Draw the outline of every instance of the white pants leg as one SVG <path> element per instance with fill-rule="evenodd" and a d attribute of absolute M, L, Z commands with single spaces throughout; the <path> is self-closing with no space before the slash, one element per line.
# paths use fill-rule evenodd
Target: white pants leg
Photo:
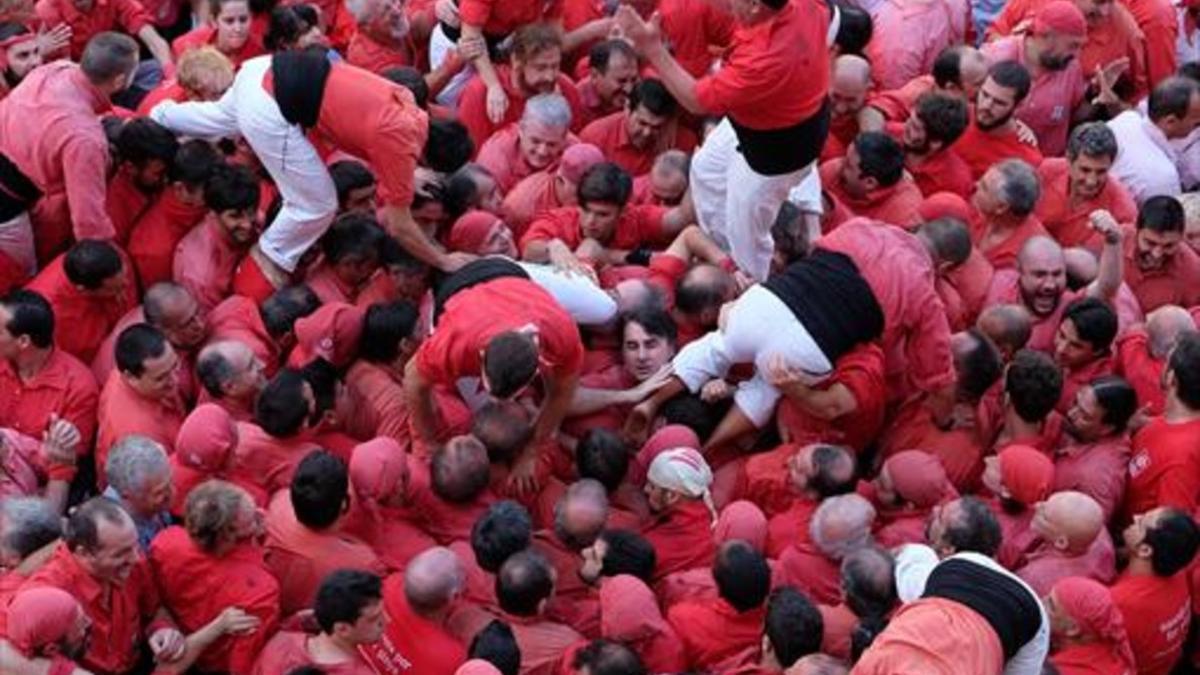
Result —
<path fill-rule="evenodd" d="M 726 169 L 733 155 L 737 154 L 737 137 L 729 121 L 725 119 L 711 132 L 694 155 L 690 167 L 689 183 L 699 225 L 723 250 L 729 251 L 725 204 L 728 186 Z"/>
<path fill-rule="evenodd" d="M 448 82 L 436 96 L 436 102 L 441 105 L 452 108 L 457 106 L 458 99 L 467 83 L 476 72 L 473 66 L 468 64 Z M 430 39 L 430 63 L 431 69 L 437 69 L 453 50 L 457 45 L 446 36 L 440 23 L 432 31 Z"/>
<path fill-rule="evenodd" d="M 673 360 L 674 373 L 694 394 L 710 379 L 724 377 L 733 365 L 741 363 L 754 363 L 755 377 L 740 384 L 735 395 L 735 404 L 760 428 L 769 421 L 780 394 L 767 380 L 765 374 L 772 357 L 782 355 L 791 366 L 811 374 L 814 382 L 824 378 L 832 369 L 832 365 L 808 332 L 782 300 L 766 289 L 756 285 L 747 290 L 730 310 L 723 328 L 685 346 Z"/>
<path fill-rule="evenodd" d="M 534 282 L 549 293 L 563 307 L 576 323 L 586 326 L 597 326 L 607 324 L 615 318 L 618 310 L 615 300 L 603 289 L 583 275 L 560 271 L 548 265 L 523 262 L 518 262 Z"/>
<path fill-rule="evenodd" d="M 35 242 L 30 219 L 28 212 L 23 212 L 14 218 L 6 222 L 0 223 L 0 251 L 7 255 L 15 262 L 31 277 L 37 273 L 37 263 Z"/>

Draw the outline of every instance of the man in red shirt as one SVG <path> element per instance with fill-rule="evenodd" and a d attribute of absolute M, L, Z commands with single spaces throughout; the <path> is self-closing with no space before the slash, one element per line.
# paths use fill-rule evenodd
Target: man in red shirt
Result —
<path fill-rule="evenodd" d="M 1050 234 L 1064 247 L 1084 246 L 1094 251 L 1102 248 L 1102 242 L 1090 226 L 1089 217 L 1093 211 L 1101 209 L 1109 211 L 1119 223 L 1129 223 L 1136 217 L 1137 209 L 1132 197 L 1119 180 L 1109 172 L 1117 153 L 1116 137 L 1106 124 L 1099 123 L 1085 123 L 1075 128 L 1068 139 L 1066 158 L 1046 158 L 1037 169 L 1042 185 L 1042 195 L 1035 213 Z"/>
<path fill-rule="evenodd" d="M 576 83 L 581 103 L 579 127 L 583 128 L 591 122 L 624 109 L 631 93 L 639 79 L 637 55 L 628 42 L 618 39 L 608 39 L 591 47 L 588 60 L 588 74 Z"/>
<path fill-rule="evenodd" d="M 252 493 L 271 495 L 288 488 L 297 465 L 308 454 L 319 447 L 312 440 L 311 421 L 316 411 L 316 405 L 312 387 L 298 371 L 287 369 L 277 374 L 260 392 L 252 421 L 237 425 L 237 445 L 227 473 L 229 480 L 244 486 L 252 486 Z"/>
<path fill-rule="evenodd" d="M 859 123 L 859 115 L 864 108 L 872 86 L 870 63 L 862 56 L 846 54 L 839 56 L 833 61 L 829 92 L 830 100 L 830 132 L 821 153 L 821 159 L 828 160 L 843 156 L 861 129 Z"/>
<path fill-rule="evenodd" d="M 75 357 L 54 346 L 55 316 L 50 304 L 36 292 L 25 290 L 17 290 L 0 299 L 0 426 L 34 438 L 40 438 L 55 416 L 70 422 L 79 432 L 81 439 L 80 452 L 90 447 L 95 434 L 98 387 L 88 368 Z"/>
<path fill-rule="evenodd" d="M 22 24 L 14 21 L 0 22 L 0 100 L 14 88 L 33 70 L 43 64 L 43 57 L 37 41 L 37 34 Z"/>
<path fill-rule="evenodd" d="M 282 365 L 281 361 L 295 341 L 294 327 L 296 321 L 313 313 L 320 305 L 319 298 L 305 285 L 295 285 L 278 290 L 260 306 L 248 298 L 238 295 L 230 296 L 214 308 L 208 316 L 210 341 L 225 340 L 238 340 L 249 346 L 261 362 L 267 376 L 273 376 Z"/>
<path fill-rule="evenodd" d="M 1185 221 L 1183 209 L 1176 197 L 1157 195 L 1146 200 L 1139 209 L 1135 235 L 1127 236 L 1126 247 L 1125 280 L 1137 298 L 1142 310 L 1147 313 L 1165 305 L 1189 307 L 1200 303 L 1200 255 L 1183 243 Z"/>
<path fill-rule="evenodd" d="M 1124 513 L 1127 518 L 1160 506 L 1171 506 L 1190 513 L 1195 510 L 1200 493 L 1200 452 L 1195 441 L 1200 428 L 1200 335 L 1190 332 L 1181 335 L 1171 353 L 1163 378 L 1166 399 L 1164 413 L 1139 430 L 1133 437 L 1133 454 L 1129 466 L 1129 481 Z"/>
<path fill-rule="evenodd" d="M 177 246 L 173 248 L 172 278 L 190 291 L 205 310 L 210 310 L 227 297 L 232 289 L 234 272 L 257 238 L 259 229 L 257 208 L 260 198 L 259 181 L 250 170 L 243 167 L 217 167 L 204 186 L 204 205 L 209 212 L 207 217 L 180 238 Z"/>
<path fill-rule="evenodd" d="M 1186 569 L 1195 557 L 1200 536 L 1200 529 L 1189 513 L 1175 508 L 1159 507 L 1139 514 L 1124 532 L 1124 542 L 1130 553 L 1130 565 L 1111 588 L 1113 600 L 1123 615 L 1139 673 L 1147 675 L 1165 675 L 1173 670 L 1181 655 L 1191 622 L 1191 599 Z"/>
<path fill-rule="evenodd" d="M 1070 577 L 1085 577 L 1104 584 L 1111 583 L 1116 575 L 1116 555 L 1111 537 L 1105 529 L 1104 514 L 1099 504 L 1089 496 L 1076 491 L 1060 491 L 1052 494 L 1043 502 L 1035 506 L 1030 529 L 1036 537 L 1034 546 L 1026 551 L 1024 564 L 1014 571 L 1040 596 L 1045 597 L 1059 580 Z"/>
<path fill-rule="evenodd" d="M 978 178 L 997 162 L 1009 158 L 1019 158 L 1034 166 L 1041 164 L 1042 156 L 1031 133 L 1014 118 L 1015 112 L 1028 95 L 1032 82 L 1029 71 L 1017 61 L 1001 61 L 991 67 L 974 100 L 975 105 L 971 123 L 952 149 L 970 166 L 973 177 Z"/>
<path fill-rule="evenodd" d="M 505 196 L 500 210 L 505 222 L 510 226 L 518 239 L 522 236 L 532 220 L 547 211 L 576 205 L 578 185 L 586 171 L 604 160 L 602 152 L 595 146 L 585 143 L 577 143 L 566 148 L 555 171 L 538 171 L 517 183 Z"/>
<path fill-rule="evenodd" d="M 1065 309 L 1055 337 L 1054 354 L 1056 362 L 1063 368 L 1063 384 L 1062 393 L 1056 409 L 1064 414 L 1074 404 L 1077 392 L 1096 378 L 1110 374 L 1112 370 L 1112 345 L 1118 330 L 1117 314 L 1103 301 L 1095 298 L 1086 297 L 1072 301 Z"/>
<path fill-rule="evenodd" d="M 569 134 L 572 118 L 572 113 L 566 99 L 555 93 L 534 95 L 526 101 L 519 121 L 500 130 L 482 142 L 477 159 L 478 164 L 488 171 L 501 193 L 508 192 L 520 181 L 537 172 L 551 172 L 561 157 L 563 150 L 574 142 L 574 137 Z"/>
<path fill-rule="evenodd" d="M 870 543 L 877 510 L 861 495 L 850 493 L 826 498 L 814 512 L 810 526 L 811 536 L 809 540 L 788 548 L 780 556 L 777 577 L 772 581 L 777 585 L 792 585 L 807 593 L 815 602 L 828 605 L 837 605 L 842 598 L 840 565 L 845 555 Z"/>
<path fill-rule="evenodd" d="M 1078 389 L 1071 407 L 1066 411 L 1063 444 L 1054 453 L 1055 469 L 1054 491 L 1070 490 L 1086 494 L 1100 504 L 1104 521 L 1108 522 L 1121 505 L 1127 478 L 1130 447 L 1127 425 L 1139 402 L 1136 393 L 1129 383 L 1116 376 L 1103 376 Z"/>
<path fill-rule="evenodd" d="M 228 483 L 213 480 L 202 484 L 187 495 L 185 526 L 170 527 L 155 538 L 147 556 L 166 609 L 179 621 L 183 631 L 197 631 L 218 616 L 225 607 L 236 607 L 260 620 L 258 627 L 249 633 L 228 636 L 216 642 L 201 655 L 196 667 L 209 671 L 249 672 L 259 652 L 277 627 L 279 619 L 279 586 L 265 566 L 262 547 L 256 543 L 263 527 L 253 500 L 246 492 Z"/>
<path fill-rule="evenodd" d="M 855 483 L 854 456 L 849 450 L 841 446 L 825 444 L 810 444 L 797 448 L 793 445 L 785 445 L 772 452 L 758 455 L 747 462 L 743 476 L 739 481 L 737 497 L 749 499 L 760 505 L 769 517 L 765 552 L 772 557 L 778 557 L 787 547 L 809 539 L 809 523 L 813 512 L 824 498 L 852 490 Z M 782 468 L 778 462 L 780 456 L 785 457 Z"/>
<path fill-rule="evenodd" d="M 973 182 L 969 166 L 950 148 L 964 132 L 969 122 L 968 106 L 962 97 L 951 93 L 929 92 L 917 99 L 912 115 L 904 122 L 901 137 L 905 152 L 905 166 L 923 195 L 927 197 L 940 192 L 948 192 L 967 198 L 973 186 Z"/>
<path fill-rule="evenodd" d="M 856 215 L 911 229 L 921 221 L 917 209 L 923 200 L 920 189 L 905 171 L 905 153 L 900 144 L 887 134 L 880 132 L 864 132 L 855 138 L 843 158 L 829 160 L 820 166 L 821 184 L 835 197 Z"/>
<path fill-rule="evenodd" d="M 1171 350 L 1179 336 L 1185 332 L 1196 330 L 1196 324 L 1189 312 L 1178 306 L 1165 306 L 1147 314 L 1145 327 L 1132 327 L 1118 338 L 1114 358 L 1114 372 L 1128 380 L 1136 392 L 1139 406 L 1147 407 L 1147 413 L 1155 417 L 1162 414 L 1165 401 L 1165 393 L 1161 387 L 1162 375 Z"/>
<path fill-rule="evenodd" d="M 113 141 L 115 172 L 108 183 L 105 205 L 116 232 L 115 241 L 122 246 L 126 245 L 135 222 L 158 196 L 165 184 L 166 172 L 178 150 L 178 141 L 170 131 L 148 118 L 136 118 L 123 123 L 116 133 Z"/>
<path fill-rule="evenodd" d="M 132 271 L 118 248 L 106 241 L 86 239 L 78 242 L 65 254 L 58 257 L 28 285 L 29 289 L 43 295 L 53 308 L 56 321 L 63 329 L 55 332 L 56 346 L 90 364 L 102 341 L 124 314 L 136 305 L 136 285 L 132 277 Z"/>
<path fill-rule="evenodd" d="M 977 49 L 968 45 L 956 45 L 945 48 L 935 59 L 931 75 L 925 75 L 915 78 L 899 89 L 875 93 L 868 98 L 867 104 L 859 114 L 860 126 L 862 131 L 873 131 L 882 130 L 886 122 L 904 122 L 911 116 L 917 100 L 924 94 L 932 91 L 957 96 L 972 103 L 988 73 L 988 64 Z"/>
<path fill-rule="evenodd" d="M 0 164 L 5 165 L 0 202 L 0 248 L 30 276 L 38 269 L 31 218 L 37 222 L 37 250 L 45 254 L 39 258 L 46 261 L 59 252 L 71 238 L 112 238 L 116 232 L 104 208 L 109 147 L 97 115 L 110 107 L 109 97 L 130 85 L 138 54 L 136 43 L 128 37 L 108 32 L 97 37 L 81 66 L 59 62 L 30 74 L 27 86 L 0 101 Z M 36 133 L 29 132 L 30 119 L 54 119 Z"/>
<path fill-rule="evenodd" d="M 634 86 L 628 98 L 627 110 L 613 113 L 592 122 L 580 132 L 580 140 L 598 146 L 608 159 L 635 176 L 639 176 L 650 171 L 658 155 L 667 150 L 674 149 L 691 152 L 697 145 L 695 135 L 681 123 L 677 115 L 678 104 L 659 80 L 650 77 Z"/>
<path fill-rule="evenodd" d="M 716 516 L 711 497 L 712 471 L 697 449 L 678 447 L 661 453 L 653 459 L 647 472 L 645 488 L 652 518 L 644 527 L 642 533 L 657 552 L 655 578 L 660 579 L 670 574 L 711 564 L 715 550 L 711 529 Z"/>
<path fill-rule="evenodd" d="M 1033 213 L 1040 196 L 1040 184 L 1033 167 L 1023 161 L 1014 159 L 1003 161 L 991 167 L 979 180 L 971 202 L 977 214 L 972 233 L 973 243 L 994 268 L 1012 267 L 1016 263 L 1017 253 L 1030 237 L 1048 234 Z"/>

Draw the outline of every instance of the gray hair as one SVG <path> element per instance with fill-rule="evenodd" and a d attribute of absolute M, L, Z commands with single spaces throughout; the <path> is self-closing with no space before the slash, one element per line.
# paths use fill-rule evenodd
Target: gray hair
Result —
<path fill-rule="evenodd" d="M 1115 159 L 1118 151 L 1118 141 L 1112 130 L 1104 122 L 1089 122 L 1076 127 L 1069 136 L 1066 155 L 1069 160 L 1074 161 L 1081 154 L 1091 157 L 1104 157 L 1110 160 Z"/>
<path fill-rule="evenodd" d="M 1022 160 L 1016 159 L 1009 159 L 996 164 L 995 167 L 1004 178 L 1004 184 L 1002 188 L 1002 196 L 1011 213 L 1016 216 L 1026 216 L 1033 212 L 1041 195 L 1041 188 L 1039 179 L 1033 167 Z"/>
<path fill-rule="evenodd" d="M 537 95 L 527 100 L 521 119 L 522 126 L 527 122 L 536 122 L 552 128 L 566 130 L 570 127 L 572 116 L 570 105 L 564 97 L 555 93 Z"/>
<path fill-rule="evenodd" d="M 344 5 L 346 9 L 352 16 L 357 24 L 361 25 L 370 21 L 378 14 L 378 0 L 345 0 Z"/>
<path fill-rule="evenodd" d="M 822 501 L 813 516 L 810 525 L 810 535 L 817 548 L 830 559 L 840 560 L 850 553 L 871 543 L 871 529 L 877 513 L 869 501 L 856 493 L 828 497 Z"/>
<path fill-rule="evenodd" d="M 589 478 L 583 478 L 571 484 L 554 506 L 554 530 L 559 539 L 570 546 L 581 549 L 591 545 L 604 527 L 609 507 L 607 491 L 599 481 Z M 586 532 L 584 540 L 578 540 L 575 534 L 571 532 L 567 522 L 567 511 L 573 503 L 592 511 L 591 515 L 598 516 L 597 525 L 594 532 Z"/>
<path fill-rule="evenodd" d="M 166 453 L 162 445 L 143 435 L 127 435 L 119 440 L 111 449 L 105 465 L 105 474 L 108 482 L 118 494 L 124 497 L 137 493 L 152 479 L 170 473 L 170 466 Z"/>
<path fill-rule="evenodd" d="M 654 163 L 655 165 L 673 169 L 683 174 L 685 178 L 689 176 L 691 156 L 690 154 L 677 149 L 671 149 L 663 152 L 657 156 Z"/>
<path fill-rule="evenodd" d="M 139 49 L 138 44 L 130 36 L 117 32 L 98 33 L 88 41 L 80 60 L 80 68 L 91 83 L 97 85 L 107 84 L 117 77 L 130 75 L 138 63 Z"/>
<path fill-rule="evenodd" d="M 13 497 L 0 501 L 0 519 L 3 523 L 3 531 L 0 540 L 0 549 L 18 559 L 22 559 L 61 537 L 63 525 L 61 517 L 45 499 L 31 497 Z"/>

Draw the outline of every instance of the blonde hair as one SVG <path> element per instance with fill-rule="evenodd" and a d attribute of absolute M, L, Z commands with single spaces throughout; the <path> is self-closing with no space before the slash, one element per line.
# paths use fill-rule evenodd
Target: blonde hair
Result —
<path fill-rule="evenodd" d="M 177 79 L 180 85 L 191 92 L 218 97 L 230 87 L 234 78 L 234 70 L 232 62 L 215 47 L 205 46 L 185 53 L 179 60 L 177 70 Z"/>

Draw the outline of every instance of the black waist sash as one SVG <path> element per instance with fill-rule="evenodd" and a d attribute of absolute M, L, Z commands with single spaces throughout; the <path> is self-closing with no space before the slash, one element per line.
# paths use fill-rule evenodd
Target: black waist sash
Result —
<path fill-rule="evenodd" d="M 1041 624 L 1041 615 L 1038 599 L 1020 583 L 1007 575 L 968 560 L 950 559 L 936 565 L 927 581 L 923 597 L 945 598 L 966 606 L 982 616 L 995 631 L 1000 640 L 1006 661 L 1036 636 Z"/>
<path fill-rule="evenodd" d="M 0 223 L 6 222 L 29 210 L 37 200 L 41 198 L 43 193 L 13 162 L 4 155 L 0 153 Z"/>
<path fill-rule="evenodd" d="M 729 119 L 738 137 L 740 151 L 748 164 L 756 173 L 766 176 L 782 175 L 802 169 L 818 158 L 829 131 L 830 121 L 830 107 L 827 99 L 818 112 L 794 125 L 780 129 L 758 130 L 741 125 L 731 115 Z"/>

